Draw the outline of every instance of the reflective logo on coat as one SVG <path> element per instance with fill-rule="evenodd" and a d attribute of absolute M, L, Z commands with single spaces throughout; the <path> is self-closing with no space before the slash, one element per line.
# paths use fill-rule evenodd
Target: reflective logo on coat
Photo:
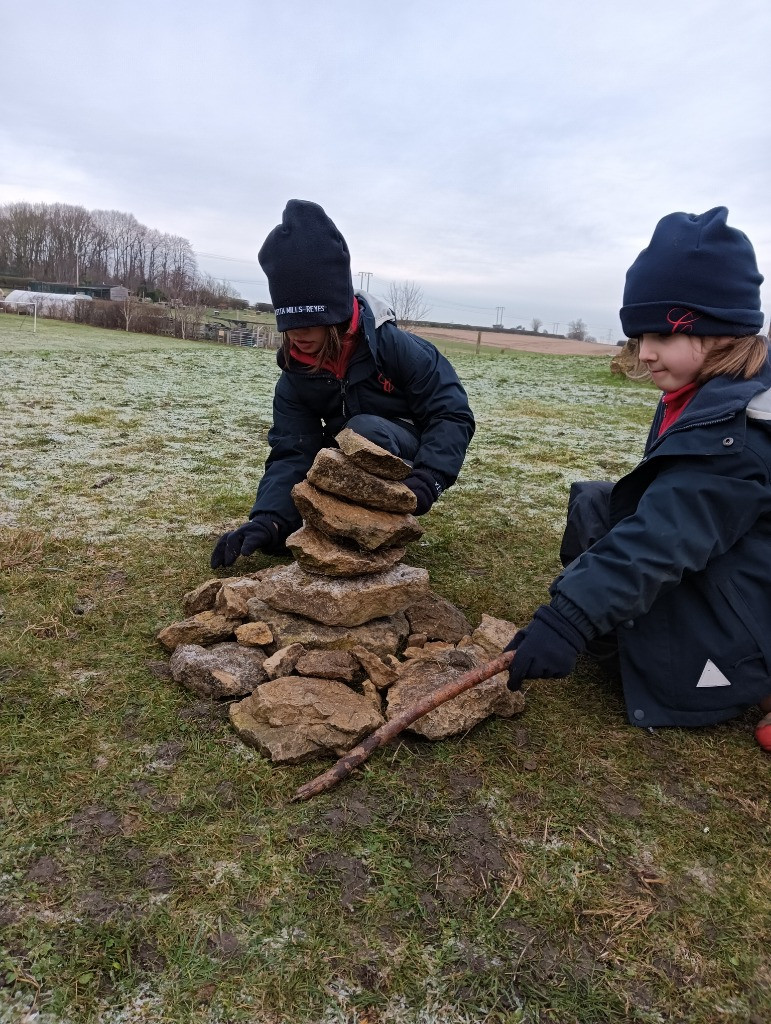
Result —
<path fill-rule="evenodd" d="M 697 683 L 697 688 L 720 687 L 732 685 L 730 681 L 717 667 L 712 661 L 708 659 Z"/>

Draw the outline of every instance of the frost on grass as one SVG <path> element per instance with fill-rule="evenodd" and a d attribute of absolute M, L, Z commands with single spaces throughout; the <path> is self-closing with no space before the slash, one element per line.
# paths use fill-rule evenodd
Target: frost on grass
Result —
<path fill-rule="evenodd" d="M 0 462 L 0 526 L 34 525 L 63 538 L 76 537 L 98 543 L 133 536 L 162 539 L 166 535 L 210 535 L 242 520 L 249 511 L 268 450 L 267 433 L 272 417 L 272 397 L 278 370 L 273 352 L 137 337 L 44 321 L 37 336 L 15 330 L 9 318 L 0 317 L 0 348 L 3 352 L 4 386 L 0 422 L 6 448 Z M 576 479 L 615 479 L 636 464 L 657 395 L 642 385 L 619 387 L 602 360 L 517 354 L 491 359 L 468 354 L 454 358 L 479 424 L 457 487 L 441 507 L 451 516 L 484 494 L 487 509 L 506 518 L 542 513 L 552 522 L 562 517 L 569 484 Z"/>

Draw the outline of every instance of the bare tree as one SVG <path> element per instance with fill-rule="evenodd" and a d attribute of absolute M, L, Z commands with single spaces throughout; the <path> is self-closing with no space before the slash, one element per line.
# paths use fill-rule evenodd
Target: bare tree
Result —
<path fill-rule="evenodd" d="M 131 296 L 129 296 L 120 302 L 121 312 L 125 321 L 125 329 L 127 333 L 130 328 L 130 322 L 139 308 L 139 304 L 135 298 Z"/>
<path fill-rule="evenodd" d="M 531 330 L 536 333 L 538 333 L 542 325 L 543 321 L 535 316 L 531 321 Z"/>
<path fill-rule="evenodd" d="M 388 293 L 389 302 L 394 311 L 399 327 L 406 328 L 415 326 L 421 321 L 425 319 L 430 309 L 425 303 L 425 299 L 421 288 L 415 282 L 405 281 L 400 283 L 392 282 Z"/>
<path fill-rule="evenodd" d="M 587 326 L 581 318 L 569 322 L 567 337 L 571 339 L 586 341 L 588 331 Z"/>

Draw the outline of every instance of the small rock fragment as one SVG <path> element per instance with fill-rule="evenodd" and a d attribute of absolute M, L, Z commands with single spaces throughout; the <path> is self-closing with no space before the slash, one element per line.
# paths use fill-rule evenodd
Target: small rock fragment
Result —
<path fill-rule="evenodd" d="M 263 622 L 248 622 L 235 628 L 235 635 L 238 643 L 248 646 L 263 647 L 272 643 L 274 638 L 269 626 Z"/>

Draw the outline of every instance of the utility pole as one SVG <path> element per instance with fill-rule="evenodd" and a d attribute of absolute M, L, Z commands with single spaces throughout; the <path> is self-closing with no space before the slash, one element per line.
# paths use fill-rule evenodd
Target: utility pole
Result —
<path fill-rule="evenodd" d="M 75 254 L 76 258 L 76 288 L 79 287 L 79 261 L 80 251 L 76 250 Z"/>
<path fill-rule="evenodd" d="M 360 291 L 364 292 L 369 290 L 369 282 L 373 272 L 358 272 L 358 276 L 360 277 Z M 364 285 L 364 280 L 365 276 L 367 279 L 366 289 Z"/>
<path fill-rule="evenodd" d="M 505 307 L 499 305 L 496 309 L 496 315 L 495 326 L 502 326 L 503 322 L 503 315 Z"/>

